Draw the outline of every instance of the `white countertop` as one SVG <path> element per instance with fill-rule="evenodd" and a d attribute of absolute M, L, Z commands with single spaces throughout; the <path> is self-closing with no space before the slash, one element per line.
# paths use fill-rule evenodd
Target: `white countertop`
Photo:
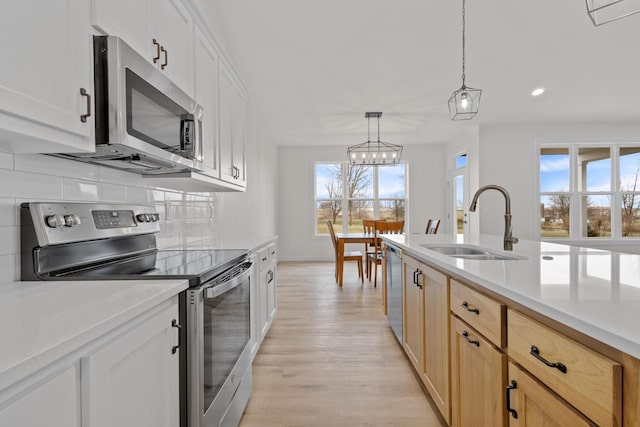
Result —
<path fill-rule="evenodd" d="M 182 249 L 186 250 L 203 249 L 241 249 L 253 251 L 269 243 L 274 242 L 278 239 L 278 236 L 259 236 L 241 236 L 230 238 L 214 238 L 170 246 L 160 248 L 163 249 Z"/>
<path fill-rule="evenodd" d="M 128 281 L 19 282 L 0 285 L 0 341 L 2 349 L 0 353 L 0 390 L 72 352 L 102 335 L 172 297 L 188 287 L 187 280 Z"/>
<path fill-rule="evenodd" d="M 512 252 L 503 252 L 502 247 L 502 236 L 482 235 L 478 241 L 467 243 L 488 248 L 495 252 L 523 256 L 527 259 L 505 261 L 460 259 L 441 254 L 420 246 L 422 244 L 444 243 L 449 244 L 456 243 L 456 236 L 443 234 L 433 235 L 413 234 L 383 236 L 385 240 L 402 248 L 405 252 L 430 264 L 473 282 L 524 306 L 635 357 L 640 359 L 640 255 L 615 252 L 542 242 L 520 240 Z"/>

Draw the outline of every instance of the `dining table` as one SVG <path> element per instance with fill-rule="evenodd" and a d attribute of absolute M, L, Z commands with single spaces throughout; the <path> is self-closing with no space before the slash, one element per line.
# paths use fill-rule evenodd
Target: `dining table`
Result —
<path fill-rule="evenodd" d="M 375 235 L 371 233 L 355 232 L 344 232 L 340 233 L 336 233 L 337 253 L 337 261 L 338 283 L 341 288 L 343 284 L 343 278 L 345 245 L 348 244 L 358 243 L 373 244 L 375 243 Z M 364 262 L 366 262 L 365 258 Z"/>

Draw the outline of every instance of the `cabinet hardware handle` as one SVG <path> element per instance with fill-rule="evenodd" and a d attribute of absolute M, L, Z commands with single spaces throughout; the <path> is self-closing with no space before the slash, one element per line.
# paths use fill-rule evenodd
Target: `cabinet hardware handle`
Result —
<path fill-rule="evenodd" d="M 478 340 L 473 340 L 469 338 L 469 336 L 468 331 L 464 330 L 462 334 L 462 337 L 470 344 L 476 345 L 478 348 L 480 345 L 480 344 Z"/>
<path fill-rule="evenodd" d="M 265 257 L 262 258 L 262 261 L 266 261 L 267 259 L 266 255 Z"/>
<path fill-rule="evenodd" d="M 510 385 L 506 385 L 506 405 L 507 411 L 511 414 L 514 419 L 518 419 L 518 414 L 516 410 L 511 408 L 510 395 L 510 391 L 516 389 L 517 389 L 517 382 L 514 380 L 512 380 Z"/>
<path fill-rule="evenodd" d="M 268 283 L 271 283 L 272 282 L 274 278 L 274 274 L 272 270 L 269 270 L 267 274 L 268 274 L 269 280 L 268 278 Z"/>
<path fill-rule="evenodd" d="M 416 285 L 417 285 L 417 281 L 416 274 L 418 273 L 419 269 L 416 269 L 413 274 L 413 284 Z"/>
<path fill-rule="evenodd" d="M 156 47 L 156 55 L 153 59 L 153 63 L 157 63 L 160 58 L 161 54 L 160 51 L 161 47 L 160 45 L 154 37 L 153 42 L 153 43 Z"/>
<path fill-rule="evenodd" d="M 477 315 L 479 315 L 479 309 L 475 308 L 470 308 L 467 301 L 464 301 L 461 305 L 466 311 L 474 313 Z"/>
<path fill-rule="evenodd" d="M 419 285 L 419 280 L 420 276 L 424 273 L 420 270 L 417 271 L 416 280 L 416 285 L 420 288 L 418 289 L 423 289 L 423 287 L 420 283 Z"/>
<path fill-rule="evenodd" d="M 178 329 L 179 331 L 178 340 L 180 343 L 180 332 L 182 328 L 182 327 L 178 322 L 176 319 L 172 319 L 172 321 L 171 326 Z M 180 346 L 179 344 L 177 345 L 172 346 L 171 350 L 171 354 L 175 354 L 179 348 Z"/>
<path fill-rule="evenodd" d="M 163 71 L 168 64 L 168 51 L 163 47 L 165 46 L 161 46 L 160 49 L 160 51 L 164 53 L 165 59 L 163 64 L 161 64 L 161 68 Z"/>
<path fill-rule="evenodd" d="M 560 371 L 565 374 L 567 373 L 567 366 L 560 362 L 550 362 L 541 356 L 540 353 L 539 349 L 534 345 L 532 345 L 530 350 L 530 354 L 545 364 L 546 366 L 558 369 Z"/>
<path fill-rule="evenodd" d="M 92 113 L 91 112 L 91 95 L 84 88 L 80 88 L 80 92 L 81 96 L 85 96 L 87 100 L 86 107 L 86 114 L 81 115 L 80 118 L 81 122 L 85 123 L 88 117 L 90 117 Z"/>

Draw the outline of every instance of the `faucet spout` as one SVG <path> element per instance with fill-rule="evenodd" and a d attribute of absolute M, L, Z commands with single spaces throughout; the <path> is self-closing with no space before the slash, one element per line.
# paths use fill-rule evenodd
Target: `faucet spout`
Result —
<path fill-rule="evenodd" d="M 518 243 L 518 238 L 512 236 L 512 230 L 511 219 L 512 219 L 510 203 L 510 197 L 506 189 L 497 185 L 487 185 L 478 189 L 474 195 L 470 206 L 468 210 L 475 213 L 479 196 L 484 192 L 488 190 L 495 190 L 500 192 L 505 197 L 505 212 L 504 216 L 505 220 L 505 226 L 503 242 L 504 250 L 513 251 L 513 244 Z"/>

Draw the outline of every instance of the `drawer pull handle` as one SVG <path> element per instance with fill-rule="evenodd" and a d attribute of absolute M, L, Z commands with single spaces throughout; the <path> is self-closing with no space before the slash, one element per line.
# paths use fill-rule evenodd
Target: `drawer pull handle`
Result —
<path fill-rule="evenodd" d="M 506 386 L 506 405 L 507 411 L 511 414 L 514 419 L 518 419 L 518 414 L 516 410 L 511 408 L 510 395 L 510 391 L 516 389 L 517 389 L 517 382 L 513 379 L 510 384 Z"/>
<path fill-rule="evenodd" d="M 478 340 L 473 340 L 469 338 L 469 336 L 468 331 L 464 330 L 462 334 L 462 337 L 470 344 L 476 345 L 478 348 L 480 345 L 480 344 Z"/>
<path fill-rule="evenodd" d="M 85 96 L 86 98 L 86 114 L 81 115 L 80 118 L 81 122 L 84 123 L 86 122 L 88 117 L 91 117 L 92 113 L 91 112 L 91 95 L 87 92 L 85 88 L 80 88 L 80 92 L 81 96 Z"/>
<path fill-rule="evenodd" d="M 461 305 L 466 311 L 474 313 L 477 315 L 479 315 L 479 309 L 475 308 L 470 308 L 467 301 L 464 301 Z"/>
<path fill-rule="evenodd" d="M 541 356 L 540 353 L 539 349 L 534 345 L 531 346 L 530 354 L 545 364 L 546 366 L 558 369 L 560 371 L 565 374 L 567 373 L 567 366 L 560 362 L 550 362 Z"/>

